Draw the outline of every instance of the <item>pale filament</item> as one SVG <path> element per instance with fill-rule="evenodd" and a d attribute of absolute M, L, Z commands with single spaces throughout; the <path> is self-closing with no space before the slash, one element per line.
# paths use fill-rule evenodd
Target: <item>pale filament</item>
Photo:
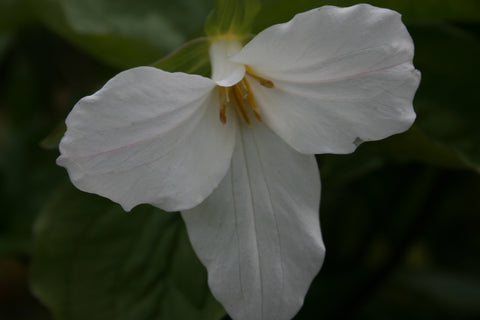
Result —
<path fill-rule="evenodd" d="M 227 120 L 226 115 L 226 110 L 227 106 L 233 104 L 239 116 L 245 124 L 251 124 L 248 108 L 249 107 L 258 121 L 263 121 L 248 81 L 245 76 L 240 82 L 231 87 L 218 87 L 218 91 L 220 106 L 219 114 L 221 123 L 225 124 Z M 272 81 L 263 78 L 254 73 L 249 67 L 246 67 L 246 73 L 257 81 L 262 85 L 268 88 L 273 88 L 274 86 Z"/>

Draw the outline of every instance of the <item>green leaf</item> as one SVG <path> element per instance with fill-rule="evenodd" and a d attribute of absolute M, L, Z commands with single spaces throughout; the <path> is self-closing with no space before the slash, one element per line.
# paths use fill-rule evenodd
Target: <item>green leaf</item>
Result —
<path fill-rule="evenodd" d="M 415 124 L 411 129 L 404 133 L 393 136 L 379 142 L 378 145 L 391 154 L 399 155 L 406 158 L 418 161 L 437 166 L 451 168 L 467 168 L 469 167 L 455 151 L 449 147 L 433 140 L 424 134 Z"/>
<path fill-rule="evenodd" d="M 183 222 L 178 214 L 165 212 L 147 205 L 138 207 L 126 214 L 118 205 L 97 196 L 80 192 L 68 184 L 61 186 L 42 211 L 35 226 L 35 247 L 31 277 L 33 291 L 51 310 L 57 320 L 89 319 L 94 320 L 114 319 L 118 320 L 167 319 L 219 319 L 225 312 L 209 293 L 206 272 L 192 251 Z"/>
<path fill-rule="evenodd" d="M 425 297 L 436 302 L 444 308 L 449 308 L 457 311 L 461 310 L 463 313 L 480 314 L 480 305 L 477 298 L 480 297 L 480 278 L 474 276 L 463 274 L 458 274 L 447 272 L 440 270 L 425 270 L 409 271 L 403 270 L 393 279 L 397 284 Z"/>
<path fill-rule="evenodd" d="M 34 16 L 29 6 L 28 0 L 0 0 L 0 33 L 13 30 L 26 24 L 32 21 Z"/>
<path fill-rule="evenodd" d="M 4 57 L 10 46 L 12 42 L 12 36 L 4 33 L 5 34 L 0 34 L 0 61 L 3 60 Z"/>
<path fill-rule="evenodd" d="M 206 34 L 211 37 L 229 35 L 244 37 L 248 35 L 251 31 L 254 20 L 260 9 L 260 4 L 258 0 L 215 0 L 216 5 L 214 11 L 209 16 L 205 25 Z"/>
<path fill-rule="evenodd" d="M 123 68 L 150 64 L 181 45 L 193 34 L 199 32 L 210 8 L 213 0 L 182 0 L 171 2 L 164 0 L 139 0 L 134 3 L 127 0 L 35 0 L 33 4 L 42 21 L 53 30 L 100 59 L 112 65 Z"/>
<path fill-rule="evenodd" d="M 480 172 L 480 131 L 477 123 L 480 118 L 480 96 L 478 95 L 480 66 L 478 62 L 480 55 L 480 38 L 466 27 L 460 27 L 444 24 L 429 24 L 425 25 L 415 25 L 409 28 L 416 44 L 415 63 L 416 67 L 422 72 L 422 81 L 414 102 L 417 113 L 416 125 L 431 139 L 448 147 L 455 151 L 464 163 Z"/>
<path fill-rule="evenodd" d="M 157 62 L 153 64 L 153 66 L 171 72 L 183 72 L 191 74 L 197 74 L 205 76 L 209 76 L 211 71 L 210 68 L 209 52 L 210 40 L 207 38 L 197 38 L 187 43 L 169 55 Z"/>
<path fill-rule="evenodd" d="M 0 99 L 0 257 L 4 254 L 25 254 L 31 251 L 32 229 L 33 220 L 50 192 L 56 186 L 59 176 L 59 170 L 54 165 L 57 153 L 53 151 L 49 152 L 38 148 L 39 142 L 55 121 L 51 116 L 53 100 L 49 90 L 52 77 L 58 81 L 58 73 L 53 72 L 49 75 L 42 73 L 43 68 L 50 71 L 52 66 L 59 67 L 53 62 L 50 43 L 44 40 L 49 37 L 42 34 L 41 40 L 46 46 L 36 48 L 37 31 L 30 33 L 26 31 L 21 34 L 13 34 L 4 38 L 0 35 L 0 42 L 3 42 L 5 53 L 1 62 Z M 40 60 L 47 51 L 50 60 L 46 61 Z"/>

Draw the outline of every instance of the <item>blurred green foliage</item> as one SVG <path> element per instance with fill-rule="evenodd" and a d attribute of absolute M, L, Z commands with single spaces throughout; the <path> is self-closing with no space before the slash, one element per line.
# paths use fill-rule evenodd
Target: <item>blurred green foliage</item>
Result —
<path fill-rule="evenodd" d="M 179 0 L 174 2 L 166 0 L 138 0 L 134 2 L 127 0 L 35 0 L 30 2 L 31 8 L 39 19 L 49 28 L 103 61 L 117 67 L 124 68 L 145 64 L 149 64 L 175 49 L 185 42 L 194 34 L 199 34 L 202 29 L 205 18 L 213 5 L 213 0 Z"/>
<path fill-rule="evenodd" d="M 190 319 L 218 319 L 225 313 L 209 292 L 206 272 L 192 251 L 180 214 L 163 212 L 151 206 L 140 206 L 127 214 L 118 205 L 93 195 L 78 192 L 70 183 L 65 183 L 55 190 L 52 198 L 43 209 L 35 226 L 36 243 L 33 256 L 35 263 L 32 272 L 34 292 L 50 307 L 56 319 L 116 319 L 120 320 L 157 318 L 177 320 Z M 52 264 L 56 272 L 51 272 Z"/>
<path fill-rule="evenodd" d="M 56 166 L 55 133 L 61 132 L 61 124 L 76 100 L 100 88 L 105 81 L 124 68 L 153 63 L 189 40 L 203 35 L 203 24 L 214 4 L 214 0 L 139 0 L 134 2 L 122 0 L 0 0 L 0 319 L 58 319 L 65 320 L 91 318 L 100 319 L 218 319 L 224 314 L 206 289 L 206 275 L 190 248 L 179 216 L 142 206 L 127 214 L 107 200 L 72 189 L 64 170 Z M 479 109 L 480 2 L 476 0 L 433 0 L 417 1 L 371 0 L 370 4 L 399 10 L 416 44 L 415 66 L 422 72 L 422 81 L 414 103 L 418 116 L 415 126 L 409 132 L 378 142 L 364 144 L 352 155 L 321 155 L 317 157 L 322 176 L 323 189 L 320 213 L 327 253 L 324 267 L 312 285 L 303 308 L 295 319 L 478 319 L 480 315 L 480 199 L 480 144 Z M 254 33 L 272 24 L 286 21 L 299 12 L 326 4 L 348 6 L 354 1 L 264 0 L 254 25 Z M 210 70 L 205 62 L 182 64 L 183 57 L 194 62 L 206 49 L 205 41 L 191 43 L 196 49 L 160 60 L 159 66 L 204 74 Z M 36 300 L 29 291 L 30 285 L 41 301 Z M 32 230 L 35 222 L 35 242 Z"/>
<path fill-rule="evenodd" d="M 205 32 L 210 37 L 229 35 L 244 37 L 248 35 L 252 30 L 254 20 L 260 8 L 260 0 L 240 0 L 232 1 L 216 0 L 215 4 L 215 8 L 207 18 L 205 25 Z"/>
<path fill-rule="evenodd" d="M 193 74 L 197 74 L 205 76 L 209 76 L 211 72 L 211 68 L 209 58 L 209 54 L 210 40 L 206 37 L 201 37 L 190 41 L 180 47 L 173 52 L 153 64 L 153 66 L 166 71 L 173 72 L 183 72 Z"/>

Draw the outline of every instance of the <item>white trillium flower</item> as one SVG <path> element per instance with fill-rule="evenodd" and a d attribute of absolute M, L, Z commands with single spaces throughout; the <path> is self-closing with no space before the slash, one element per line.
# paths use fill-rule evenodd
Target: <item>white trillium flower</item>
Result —
<path fill-rule="evenodd" d="M 170 73 L 151 67 L 138 67 L 118 74 L 96 93 L 79 101 L 67 118 L 67 131 L 61 142 L 58 164 L 66 168 L 74 185 L 81 190 L 101 195 L 121 204 L 126 211 L 143 202 L 168 211 L 181 211 L 195 252 L 207 269 L 211 291 L 233 319 L 290 319 L 300 308 L 309 286 L 323 263 L 325 251 L 319 224 L 320 179 L 314 153 L 351 153 L 360 142 L 381 139 L 408 129 L 415 119 L 412 101 L 421 76 L 412 63 L 414 48 L 411 38 L 396 12 L 363 4 L 347 8 L 327 6 L 296 15 L 290 22 L 269 27 L 256 36 L 244 47 L 234 38 L 215 38 L 211 45 L 212 79 L 183 73 Z"/>

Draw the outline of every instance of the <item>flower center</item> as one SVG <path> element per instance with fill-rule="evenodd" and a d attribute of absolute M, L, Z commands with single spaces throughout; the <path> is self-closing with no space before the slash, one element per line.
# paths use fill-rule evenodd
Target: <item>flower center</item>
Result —
<path fill-rule="evenodd" d="M 218 90 L 220 106 L 220 121 L 224 124 L 227 122 L 226 113 L 227 106 L 233 106 L 244 123 L 250 125 L 251 123 L 248 108 L 249 107 L 258 121 L 263 121 L 249 83 L 245 76 L 240 82 L 230 87 L 224 87 L 218 86 Z M 246 74 L 259 82 L 263 86 L 269 88 L 273 88 L 275 84 L 271 81 L 261 77 L 256 74 L 246 65 Z"/>

